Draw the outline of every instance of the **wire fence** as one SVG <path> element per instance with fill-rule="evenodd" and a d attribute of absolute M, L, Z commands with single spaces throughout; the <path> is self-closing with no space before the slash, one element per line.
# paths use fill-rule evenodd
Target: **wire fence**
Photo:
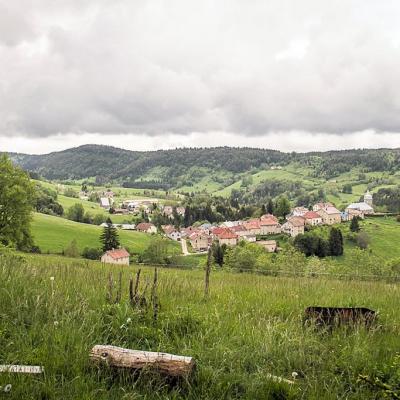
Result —
<path fill-rule="evenodd" d="M 214 267 L 212 272 L 225 272 L 240 273 L 260 275 L 280 277 L 292 277 L 296 278 L 300 277 L 307 278 L 316 278 L 320 277 L 327 278 L 332 278 L 342 280 L 385 281 L 388 281 L 392 283 L 400 282 L 400 275 L 392 274 L 358 274 L 344 273 L 326 272 L 302 271 L 286 270 L 264 269 L 229 268 L 219 267 Z M 157 267 L 169 269 L 202 270 L 203 270 L 203 266 L 183 265 L 185 264 L 147 263 L 141 262 L 134 265 L 153 267 Z"/>

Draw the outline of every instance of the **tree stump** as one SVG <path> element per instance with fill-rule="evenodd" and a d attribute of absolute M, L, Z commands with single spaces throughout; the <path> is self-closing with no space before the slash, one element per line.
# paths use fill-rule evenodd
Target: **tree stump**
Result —
<path fill-rule="evenodd" d="M 151 352 L 127 349 L 114 346 L 104 345 L 95 345 L 90 352 L 90 360 L 98 365 L 106 365 L 112 367 L 131 369 L 153 368 L 164 374 L 175 377 L 184 376 L 188 376 L 194 367 L 195 363 L 193 358 L 189 357 L 157 352 Z"/>

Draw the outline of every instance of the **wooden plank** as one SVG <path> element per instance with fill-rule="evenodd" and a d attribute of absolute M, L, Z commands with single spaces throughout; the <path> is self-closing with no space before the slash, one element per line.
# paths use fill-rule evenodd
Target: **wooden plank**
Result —
<path fill-rule="evenodd" d="M 44 372 L 44 367 L 40 366 L 36 366 L 16 365 L 0 365 L 0 372 L 13 373 L 17 373 L 36 374 L 40 374 Z"/>

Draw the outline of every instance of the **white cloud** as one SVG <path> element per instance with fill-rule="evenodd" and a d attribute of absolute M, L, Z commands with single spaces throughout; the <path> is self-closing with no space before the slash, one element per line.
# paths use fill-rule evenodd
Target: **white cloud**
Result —
<path fill-rule="evenodd" d="M 265 136 L 247 136 L 221 131 L 219 132 L 193 132 L 186 135 L 166 134 L 159 136 L 124 134 L 66 134 L 35 138 L 17 137 L 11 139 L 0 136 L 0 149 L 4 151 L 37 154 L 41 154 L 58 151 L 77 146 L 94 143 L 113 146 L 130 150 L 140 150 L 171 149 L 183 147 L 203 147 L 226 146 L 266 148 L 289 152 L 294 151 L 299 152 L 332 150 L 350 148 L 400 148 L 400 135 L 394 133 L 369 131 L 357 132 L 345 135 L 313 133 L 296 131 L 288 132 L 273 132 Z"/>
<path fill-rule="evenodd" d="M 92 140 L 98 143 L 117 141 L 118 137 L 139 138 L 135 148 L 201 145 L 246 145 L 287 149 L 326 149 L 327 142 L 336 144 L 337 148 L 370 146 L 365 140 L 353 142 L 353 138 L 368 138 L 373 147 L 398 146 L 397 134 L 400 130 L 400 27 L 397 20 L 400 10 L 400 3 L 390 0 L 380 3 L 371 0 L 339 1 L 296 0 L 252 1 L 236 0 L 217 2 L 213 1 L 171 0 L 167 4 L 160 0 L 139 1 L 117 0 L 57 1 L 48 0 L 11 2 L 0 0 L 0 137 L 3 144 L 12 137 L 15 150 L 29 149 L 33 152 L 41 152 L 43 148 L 59 149 L 63 140 L 69 147 Z M 126 148 L 125 142 L 115 144 Z"/>

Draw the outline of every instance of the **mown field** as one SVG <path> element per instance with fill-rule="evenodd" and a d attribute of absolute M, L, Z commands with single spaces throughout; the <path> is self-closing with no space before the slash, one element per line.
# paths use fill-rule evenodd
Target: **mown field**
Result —
<path fill-rule="evenodd" d="M 35 244 L 39 246 L 42 252 L 47 252 L 55 254 L 60 254 L 75 238 L 80 252 L 86 247 L 98 248 L 100 245 L 99 238 L 103 228 L 93 225 L 78 223 L 62 218 L 47 215 L 43 214 L 35 213 L 33 218 L 32 229 Z M 142 254 L 149 244 L 151 239 L 151 235 L 139 232 L 118 230 L 121 245 L 127 247 L 133 254 Z M 180 253 L 180 244 L 172 241 L 168 241 L 171 252 L 175 252 Z"/>
<path fill-rule="evenodd" d="M 43 376 L 0 374 L 0 385 L 12 383 L 12 390 L 6 397 L 10 399 L 261 399 L 360 399 L 382 398 L 377 390 L 359 380 L 359 375 L 378 376 L 388 382 L 396 378 L 396 371 L 392 366 L 400 347 L 399 285 L 381 282 L 336 281 L 331 279 L 283 278 L 212 271 L 209 299 L 203 297 L 204 274 L 202 270 L 194 271 L 167 269 L 159 270 L 158 292 L 161 308 L 156 322 L 151 311 L 133 309 L 128 303 L 128 278 L 137 271 L 137 267 L 115 267 L 52 256 L 25 256 L 26 262 L 2 256 L 0 261 L 0 357 L 3 363 L 42 365 L 46 369 Z M 197 365 L 195 372 L 187 381 L 169 381 L 150 371 L 135 375 L 91 367 L 88 357 L 89 351 L 94 344 L 109 344 L 135 349 L 162 351 L 195 357 Z M 365 306 L 379 311 L 379 325 L 370 330 L 363 328 L 336 329 L 332 333 L 320 332 L 302 326 L 303 309 L 311 305 L 336 306 Z M 108 304 L 106 297 L 107 277 L 110 270 L 117 277 L 119 271 L 124 272 L 121 304 Z M 273 382 L 267 376 L 271 374 L 291 379 L 293 373 L 298 373 L 294 385 Z M 143 268 L 143 281 L 152 279 L 153 269 Z"/>

